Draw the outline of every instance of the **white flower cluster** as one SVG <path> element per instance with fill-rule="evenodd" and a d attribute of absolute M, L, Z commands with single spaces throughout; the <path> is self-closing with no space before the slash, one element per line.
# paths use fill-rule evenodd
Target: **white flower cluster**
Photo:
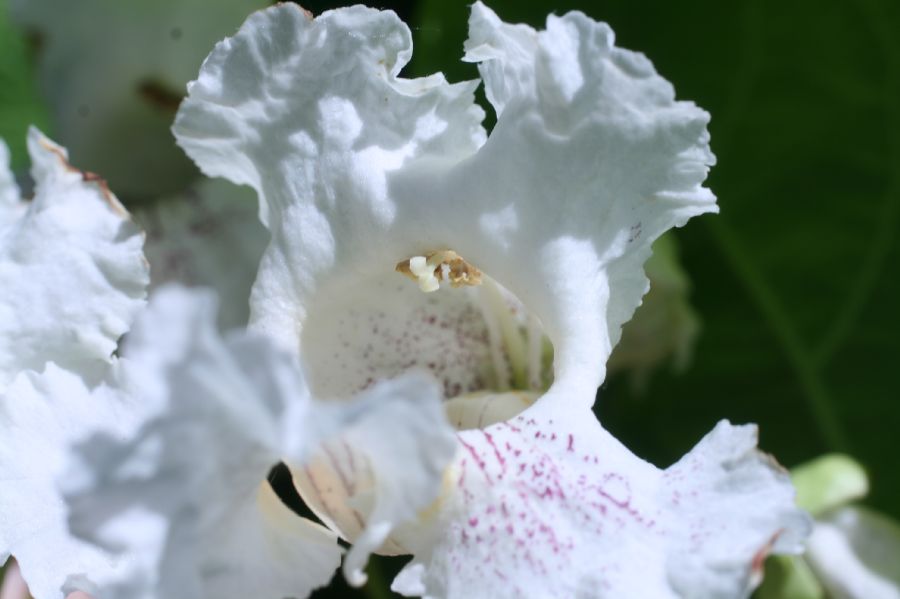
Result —
<path fill-rule="evenodd" d="M 677 463 L 663 471 L 633 455 L 601 426 L 591 410 L 611 353 L 649 285 L 642 268 L 657 237 L 697 215 L 716 211 L 715 198 L 702 184 L 712 163 L 706 112 L 676 96 L 643 55 L 616 47 L 611 29 L 577 12 L 548 17 L 544 31 L 505 23 L 479 1 L 472 8 L 465 60 L 477 63 L 498 122 L 488 136 L 474 94 L 478 81 L 449 84 L 441 74 L 410 80 L 398 75 L 411 56 L 411 33 L 394 13 L 357 6 L 312 16 L 290 2 L 258 11 L 209 54 L 178 109 L 173 129 L 177 142 L 205 175 L 253 188 L 261 223 L 217 222 L 227 210 L 246 218 L 253 201 L 212 181 L 146 215 L 148 269 L 140 230 L 99 177 L 70 167 L 65 151 L 34 130 L 28 139 L 37 194 L 23 202 L 7 168 L 0 173 L 0 557 L 15 556 L 36 599 L 54 599 L 79 590 L 99 599 L 216 599 L 304 597 L 330 580 L 343 558 L 339 537 L 353 543 L 342 560 L 345 578 L 360 586 L 370 553 L 413 555 L 392 586 L 403 595 L 450 598 L 577 597 L 730 598 L 747 596 L 759 582 L 768 553 L 800 553 L 810 520 L 795 504 L 789 475 L 756 448 L 756 429 L 721 422 Z M 281 462 L 322 525 L 296 515 L 277 497 L 266 477 Z M 167 279 L 216 284 L 224 310 L 217 325 L 216 294 L 166 285 L 145 302 L 151 273 L 155 287 Z M 194 248 L 171 233 L 179 227 L 210 238 L 216 257 L 180 259 Z M 248 326 L 223 336 L 218 326 L 243 324 L 250 285 L 230 270 L 253 270 Z M 187 218 L 180 211 L 190 203 L 203 216 Z"/>

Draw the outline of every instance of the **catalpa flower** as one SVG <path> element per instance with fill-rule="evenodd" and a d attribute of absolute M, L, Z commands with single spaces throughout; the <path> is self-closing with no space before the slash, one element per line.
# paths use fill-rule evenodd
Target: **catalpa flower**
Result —
<path fill-rule="evenodd" d="M 78 170 L 68 163 L 66 151 L 32 129 L 27 136 L 36 196 L 30 201 L 22 199 L 9 169 L 7 147 L 0 142 L 0 366 L 0 530 L 0 564 L 12 554 L 17 560 L 35 598 L 61 597 L 63 589 L 74 590 L 76 576 L 111 568 L 110 555 L 69 535 L 64 502 L 54 481 L 66 458 L 66 444 L 83 426 L 101 421 L 110 414 L 78 400 L 77 389 L 60 386 L 54 373 L 66 372 L 83 387 L 99 385 L 112 367 L 119 337 L 127 331 L 135 314 L 143 307 L 149 269 L 141 250 L 143 237 L 116 198 L 96 175 Z M 57 396 L 56 406 L 37 401 L 24 390 L 32 387 Z"/>
<path fill-rule="evenodd" d="M 707 114 L 691 103 L 675 100 L 673 89 L 642 55 L 615 47 L 611 29 L 579 13 L 548 17 L 545 31 L 504 23 L 482 4 L 474 4 L 465 59 L 477 63 L 498 122 L 488 138 L 480 123 L 484 113 L 472 100 L 477 82 L 450 84 L 439 74 L 415 80 L 398 77 L 411 55 L 410 32 L 394 14 L 357 6 L 312 17 L 291 3 L 254 13 L 235 36 L 217 45 L 190 86 L 173 127 L 178 141 L 206 174 L 252 187 L 260 197 L 260 215 L 272 235 L 251 295 L 251 327 L 273 338 L 303 365 L 313 395 L 345 399 L 416 368 L 428 368 L 443 384 L 446 412 L 458 429 L 456 459 L 446 471 L 440 500 L 389 537 L 381 548 L 384 553 L 412 553 L 415 557 L 394 583 L 396 591 L 429 596 L 737 597 L 746 595 L 759 578 L 761 562 L 768 552 L 798 552 L 809 522 L 794 506 L 789 476 L 757 449 L 755 428 L 721 423 L 676 465 L 662 471 L 632 455 L 598 423 L 590 410 L 612 349 L 648 286 L 642 268 L 654 239 L 697 214 L 715 211 L 714 196 L 701 185 L 714 158 L 708 147 Z M 359 446 L 326 444 L 309 466 L 294 473 L 300 492 L 326 523 L 350 540 L 368 529 L 376 510 L 360 491 L 379 486 L 379 475 L 356 456 Z M 363 581 L 354 564 L 345 570 L 354 584 Z"/>

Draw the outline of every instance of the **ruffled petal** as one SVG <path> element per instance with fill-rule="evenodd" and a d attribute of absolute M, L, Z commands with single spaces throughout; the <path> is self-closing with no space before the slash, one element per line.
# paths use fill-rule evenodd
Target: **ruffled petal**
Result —
<path fill-rule="evenodd" d="M 473 152 L 485 139 L 479 123 L 484 113 L 473 103 L 474 82 L 450 85 L 439 75 L 410 81 L 396 76 L 410 58 L 410 32 L 394 13 L 358 7 L 327 12 L 313 20 L 294 5 L 286 4 L 253 14 L 236 36 L 219 44 L 205 63 L 177 117 L 174 131 L 180 144 L 207 174 L 254 186 L 262 199 L 263 219 L 272 230 L 272 244 L 265 255 L 251 301 L 254 325 L 299 353 L 300 335 L 314 295 L 326 308 L 348 296 L 397 297 L 414 312 L 421 303 L 417 297 L 404 298 L 390 289 L 392 281 L 408 284 L 410 297 L 419 292 L 393 270 L 398 262 L 410 256 L 409 236 L 393 225 L 401 207 L 391 187 L 390 174 L 398 169 L 421 168 L 455 161 Z M 346 276 L 351 271 L 364 276 L 362 282 Z M 366 314 L 378 315 L 375 305 Z M 420 238 L 417 249 L 425 248 Z"/>
<path fill-rule="evenodd" d="M 0 397 L 0 494 L 0 561 L 11 553 L 16 557 L 33 596 L 39 599 L 62 599 L 67 592 L 86 589 L 86 575 L 107 576 L 117 567 L 117 558 L 112 554 L 73 537 L 66 524 L 66 508 L 55 481 L 67 461 L 67 445 L 84 432 L 105 423 L 115 423 L 123 430 L 134 420 L 123 397 L 104 385 L 91 391 L 79 376 L 49 364 L 43 373 L 26 372 L 19 375 Z"/>
<path fill-rule="evenodd" d="M 424 543 L 394 585 L 395 591 L 432 597 L 689 597 L 730 598 L 747 596 L 759 577 L 763 559 L 770 551 L 797 552 L 809 524 L 806 516 L 795 507 L 788 474 L 756 449 L 756 428 L 721 423 L 678 463 L 663 471 L 635 457 L 591 419 L 544 412 L 536 408 L 510 421 L 481 430 L 459 433 L 463 449 L 455 464 L 453 492 L 442 499 L 440 512 L 432 518 L 444 530 L 435 543 Z"/>
<path fill-rule="evenodd" d="M 315 19 L 296 5 L 286 4 L 260 11 L 249 17 L 236 35 L 219 43 L 203 64 L 198 79 L 188 85 L 188 97 L 179 110 L 173 130 L 179 143 L 206 174 L 253 186 L 264 200 L 263 211 L 275 211 L 279 221 L 290 217 L 283 213 L 302 204 L 313 214 L 334 218 L 347 234 L 370 225 L 387 225 L 396 209 L 386 188 L 385 173 L 423 159 L 450 161 L 466 155 L 485 140 L 480 124 L 483 113 L 473 102 L 474 82 L 450 85 L 439 75 L 409 81 L 396 76 L 411 57 L 411 33 L 395 14 L 358 6 L 326 12 Z M 320 230 L 321 223 L 310 223 L 309 236 Z M 352 213 L 342 208 L 349 201 L 357 202 Z"/>
<path fill-rule="evenodd" d="M 143 306 L 148 276 L 148 266 L 142 252 L 143 236 L 132 223 L 128 214 L 102 181 L 93 174 L 81 172 L 68 164 L 66 152 L 32 128 L 28 140 L 37 194 L 21 217 L 0 228 L 0 289 L 5 290 L 0 299 L 0 388 L 9 383 L 17 372 L 28 369 L 39 371 L 49 361 L 85 376 L 99 377 L 116 349 L 119 337 L 126 332 L 135 313 Z"/>
<path fill-rule="evenodd" d="M 812 534 L 809 539 L 806 558 L 831 597 L 838 599 L 900 599 L 900 524 L 882 515 L 861 507 L 845 507 L 837 510 L 817 520 Z"/>
<path fill-rule="evenodd" d="M 178 115 L 174 131 L 179 142 L 206 173 L 253 186 L 259 192 L 274 241 L 264 257 L 251 300 L 252 323 L 300 354 L 306 324 L 335 317 L 319 310 L 355 296 L 369 315 L 365 299 L 390 277 L 395 263 L 449 249 L 506 286 L 540 321 L 556 349 L 556 381 L 565 381 L 567 397 L 589 405 L 604 374 L 603 364 L 648 285 L 641 267 L 655 238 L 694 215 L 715 210 L 714 196 L 701 185 L 714 159 L 708 148 L 707 114 L 691 103 L 675 101 L 672 88 L 643 56 L 614 47 L 611 30 L 579 13 L 549 18 L 546 32 L 506 25 L 481 4 L 474 5 L 467 59 L 480 61 L 488 92 L 498 109 L 499 121 L 485 144 L 470 84 L 447 85 L 441 76 L 409 81 L 395 76 L 410 55 L 409 32 L 393 15 L 357 7 L 324 13 L 314 21 L 290 5 L 255 13 L 236 36 L 219 44 L 207 60 Z"/>
<path fill-rule="evenodd" d="M 479 2 L 472 9 L 466 59 L 478 62 L 487 92 L 498 113 L 497 124 L 478 156 L 451 175 L 457 195 L 464 198 L 461 214 L 505 215 L 516 226 L 473 231 L 472 250 L 462 246 L 459 251 L 514 292 L 540 319 L 555 348 L 556 380 L 571 379 L 573 400 L 587 404 L 604 374 L 603 365 L 648 286 L 641 267 L 650 254 L 650 244 L 667 229 L 684 224 L 691 216 L 716 211 L 714 195 L 701 185 L 713 160 L 706 125 L 710 116 L 690 102 L 676 101 L 672 87 L 643 55 L 615 47 L 611 28 L 576 12 L 548 17 L 546 30 L 536 31 L 521 25 L 507 25 Z"/>
<path fill-rule="evenodd" d="M 77 457 L 61 481 L 70 509 L 70 524 L 74 533 L 106 549 L 123 554 L 127 567 L 105 578 L 94 577 L 90 592 L 100 598 L 129 598 L 268 597 L 303 596 L 330 580 L 342 554 L 333 532 L 296 516 L 274 496 L 265 477 L 280 458 L 279 440 L 283 437 L 282 428 L 306 420 L 305 430 L 316 424 L 328 431 L 327 424 L 310 422 L 309 399 L 291 360 L 259 338 L 236 337 L 224 343 L 216 332 L 214 298 L 170 288 L 158 293 L 136 325 L 125 351 L 120 383 L 145 406 L 138 426 L 125 436 L 108 425 L 98 427 L 78 444 Z"/>
<path fill-rule="evenodd" d="M 295 468 L 295 480 L 312 508 L 353 544 L 344 562 L 344 572 L 350 584 L 361 585 L 367 580 L 362 571 L 370 552 L 392 546 L 388 536 L 400 525 L 409 523 L 437 498 L 446 468 L 455 454 L 457 446 L 453 431 L 444 419 L 438 390 L 427 376 L 413 373 L 392 381 L 382 382 L 360 398 L 372 407 L 366 418 L 323 446 L 303 468 Z M 402 435 L 385 434 L 390 430 L 403 431 Z"/>
<path fill-rule="evenodd" d="M 21 200 L 19 188 L 16 183 L 14 175 L 11 170 L 11 157 L 8 147 L 2 139 L 0 139 L 0 231 L 10 223 L 20 218 L 26 207 L 25 203 Z"/>
<path fill-rule="evenodd" d="M 248 13 L 267 4 L 262 0 L 207 0 L 184 2 L 177 0 L 139 0 L 125 4 L 111 4 L 103 0 L 83 0 L 76 11 L 61 11 L 54 0 L 10 0 L 12 17 L 38 40 L 37 68 L 42 90 L 51 106 L 55 132 L 68 147 L 79 165 L 104 175 L 122 197 L 152 197 L 181 190 L 197 173 L 173 144 L 168 128 L 187 83 L 214 42 L 231 33 Z"/>
<path fill-rule="evenodd" d="M 437 387 L 431 378 L 413 374 L 377 385 L 348 403 L 313 401 L 292 355 L 276 349 L 266 338 L 241 333 L 222 341 L 215 330 L 211 296 L 165 288 L 157 294 L 131 333 L 118 379 L 122 388 L 142 401 L 140 424 L 128 432 L 100 426 L 77 446 L 77 459 L 62 482 L 71 511 L 70 524 L 75 534 L 125 557 L 126 568 L 94 583 L 90 591 L 99 598 L 204 597 L 301 597 L 329 581 L 343 553 L 332 531 L 292 514 L 275 496 L 266 480 L 270 470 L 283 459 L 296 469 L 302 467 L 324 442 L 335 439 L 356 449 L 378 483 L 359 498 L 369 502 L 370 519 L 347 558 L 346 567 L 354 583 L 364 580 L 361 570 L 370 551 L 381 545 L 394 526 L 435 500 L 443 473 L 456 448 L 452 432 L 443 420 Z"/>
<path fill-rule="evenodd" d="M 151 206 L 138 208 L 133 216 L 146 232 L 145 252 L 151 265 L 151 290 L 169 283 L 179 283 L 189 286 L 208 286 L 213 288 L 220 298 L 219 325 L 224 330 L 246 325 L 249 314 L 248 300 L 262 254 L 269 240 L 269 234 L 257 219 L 256 199 L 251 191 L 219 180 L 204 179 L 189 190 L 171 198 L 165 198 Z"/>

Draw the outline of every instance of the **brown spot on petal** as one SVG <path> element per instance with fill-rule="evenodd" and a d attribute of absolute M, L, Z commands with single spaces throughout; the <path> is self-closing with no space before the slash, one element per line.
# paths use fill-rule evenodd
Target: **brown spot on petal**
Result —
<path fill-rule="evenodd" d="M 312 21 L 314 20 L 314 13 L 311 11 L 293 2 L 281 1 L 271 3 L 273 7 L 280 7 L 286 5 L 290 6 L 299 10 L 303 13 L 307 20 Z M 264 8 L 259 10 L 265 10 Z"/>

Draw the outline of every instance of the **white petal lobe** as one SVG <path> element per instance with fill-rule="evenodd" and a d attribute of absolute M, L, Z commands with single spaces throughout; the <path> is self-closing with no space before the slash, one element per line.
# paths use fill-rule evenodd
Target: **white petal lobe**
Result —
<path fill-rule="evenodd" d="M 690 102 L 676 101 L 672 87 L 643 56 L 614 46 L 611 29 L 576 12 L 547 18 L 547 30 L 539 31 L 520 25 L 507 25 L 479 2 L 473 6 L 466 60 L 477 61 L 490 99 L 498 113 L 498 122 L 476 160 L 463 165 L 450 176 L 469 204 L 463 212 L 496 212 L 512 203 L 518 227 L 503 237 L 479 232 L 478 247 L 457 249 L 514 292 L 540 318 L 556 348 L 556 378 L 593 377 L 580 383 L 586 388 L 595 388 L 604 375 L 595 365 L 604 363 L 620 336 L 621 326 L 629 319 L 648 286 L 640 267 L 649 255 L 651 243 L 668 228 L 681 225 L 692 216 L 716 210 L 714 196 L 701 185 L 714 158 L 709 149 L 708 114 Z"/>
<path fill-rule="evenodd" d="M 753 427 L 735 427 L 723 422 L 680 462 L 663 472 L 638 459 L 592 421 L 558 414 L 550 416 L 537 410 L 480 431 L 468 431 L 458 434 L 463 448 L 455 467 L 456 493 L 442 503 L 443 534 L 435 544 L 424 543 L 410 566 L 394 583 L 395 591 L 432 597 L 468 597 L 477 594 L 495 597 L 589 597 L 730 598 L 748 596 L 758 578 L 762 560 L 769 551 L 795 552 L 809 525 L 805 516 L 793 506 L 793 492 L 786 473 L 756 451 Z"/>
<path fill-rule="evenodd" d="M 0 139 L 0 229 L 19 217 L 21 212 L 25 210 L 25 205 L 20 196 L 20 192 L 11 169 L 11 157 L 8 147 L 2 139 Z"/>
<path fill-rule="evenodd" d="M 141 406 L 131 414 L 134 425 L 126 430 L 107 422 L 82 432 L 66 476 L 61 481 L 70 510 L 69 524 L 76 535 L 122 557 L 123 569 L 92 579 L 91 593 L 99 599 L 150 599 L 156 597 L 192 599 L 303 597 L 330 580 L 342 554 L 334 532 L 292 513 L 275 495 L 267 481 L 270 470 L 283 459 L 294 469 L 301 469 L 320 448 L 330 443 L 351 446 L 373 477 L 374 484 L 353 499 L 366 504 L 370 519 L 344 563 L 350 582 L 359 583 L 368 553 L 380 546 L 393 529 L 435 500 L 442 475 L 456 448 L 453 436 L 443 417 L 436 382 L 421 374 L 381 383 L 347 403 L 313 400 L 293 356 L 275 348 L 268 339 L 241 331 L 223 340 L 216 331 L 213 296 L 166 287 L 156 294 L 129 337 L 116 381 L 123 394 Z"/>
<path fill-rule="evenodd" d="M 134 315 L 143 305 L 148 276 L 148 266 L 142 252 L 143 237 L 102 180 L 71 167 L 66 160 L 65 151 L 32 129 L 28 142 L 37 193 L 20 217 L 0 227 L 0 289 L 5 290 L 0 299 L 0 389 L 24 369 L 40 370 L 50 361 L 86 376 L 97 377 L 109 362 L 120 337 L 128 328 Z"/>
<path fill-rule="evenodd" d="M 853 599 L 860 597 L 875 599 L 900 599 L 900 567 L 896 561 L 900 551 L 900 525 L 884 516 L 862 507 L 845 507 L 834 511 L 818 520 L 809 541 L 806 558 L 832 597 L 839 599 Z"/>
<path fill-rule="evenodd" d="M 134 419 L 128 404 L 120 394 L 104 385 L 90 391 L 80 377 L 50 364 L 42 374 L 30 372 L 19 375 L 0 397 L 0 474 L 0 557 L 11 552 L 16 558 L 33 596 L 39 599 L 64 599 L 64 591 L 93 590 L 88 578 L 108 576 L 117 569 L 118 556 L 73 537 L 67 528 L 65 503 L 56 486 L 56 479 L 64 468 L 68 455 L 67 446 L 86 431 L 113 423 L 125 430 Z"/>
<path fill-rule="evenodd" d="M 265 476 L 280 459 L 281 426 L 297 425 L 297 417 L 309 416 L 309 400 L 290 358 L 272 349 L 263 339 L 241 336 L 224 343 L 216 332 L 213 296 L 167 288 L 159 292 L 136 326 L 125 353 L 121 383 L 146 406 L 141 419 L 129 434 L 118 434 L 100 426 L 80 442 L 68 478 L 61 481 L 70 507 L 70 525 L 77 535 L 128 558 L 129 568 L 95 582 L 97 599 L 169 597 L 175 599 L 306 596 L 312 589 L 327 583 L 339 562 L 340 550 L 332 533 L 295 515 L 273 495 Z"/>

